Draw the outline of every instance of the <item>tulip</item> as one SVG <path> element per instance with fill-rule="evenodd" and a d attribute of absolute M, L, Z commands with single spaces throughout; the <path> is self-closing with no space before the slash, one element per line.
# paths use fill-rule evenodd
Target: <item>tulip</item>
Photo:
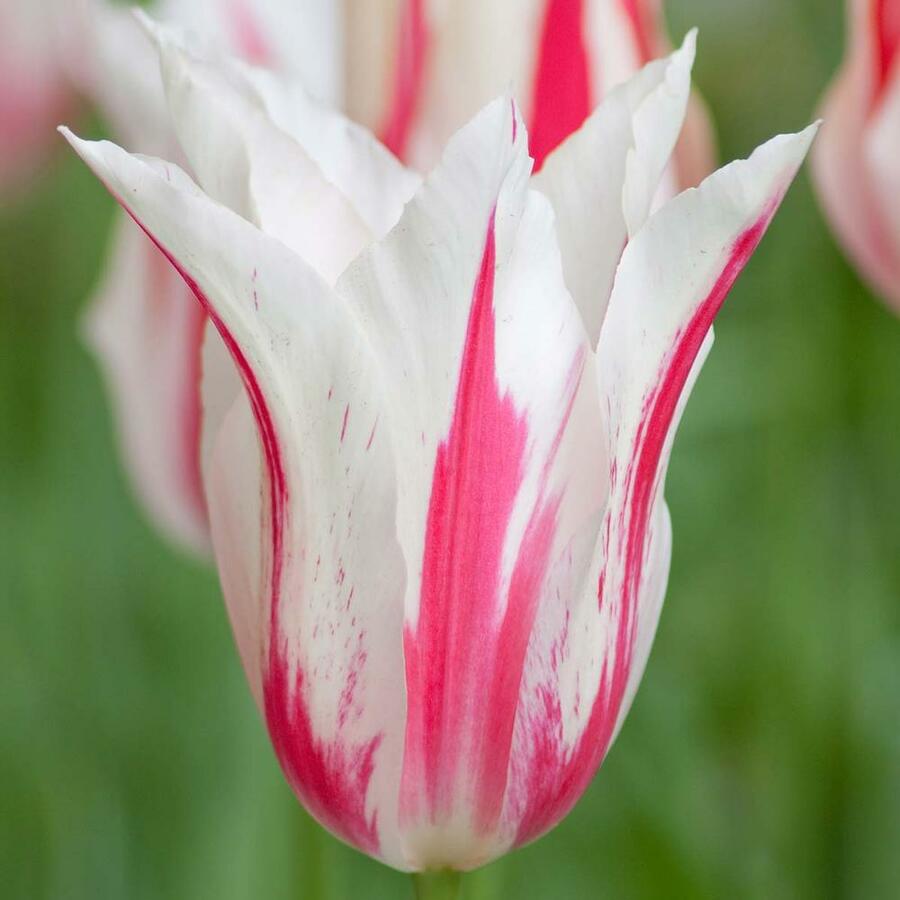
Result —
<path fill-rule="evenodd" d="M 476 0 L 384 0 L 357 8 L 347 22 L 347 103 L 350 114 L 377 132 L 389 149 L 421 170 L 428 171 L 439 158 L 447 139 L 485 103 L 512 85 L 529 128 L 531 154 L 538 170 L 549 152 L 581 124 L 607 92 L 668 50 L 661 0 L 498 0 L 489 4 Z M 681 187 L 693 186 L 713 169 L 713 137 L 703 105 L 693 97 L 674 165 L 673 182 Z M 385 46 L 394 48 L 394 54 L 384 54 Z"/>
<path fill-rule="evenodd" d="M 489 104 L 450 140 L 439 163 L 421 184 L 360 128 L 307 100 L 297 85 L 243 66 L 199 57 L 159 31 L 163 73 L 176 132 L 198 183 L 174 164 L 66 134 L 77 152 L 178 271 L 213 325 L 243 386 L 226 391 L 214 372 L 204 374 L 203 471 L 215 555 L 239 654 L 286 778 L 311 815 L 342 840 L 400 870 L 469 870 L 543 834 L 566 815 L 591 780 L 622 724 L 645 668 L 667 581 L 672 531 L 662 491 L 675 429 L 709 346 L 713 319 L 772 218 L 809 147 L 814 129 L 775 139 L 651 212 L 688 105 L 694 36 L 672 57 L 648 65 L 605 100 L 532 177 L 526 123 L 509 95 Z"/>
<path fill-rule="evenodd" d="M 514 82 L 527 110 L 533 155 L 541 163 L 551 148 L 577 127 L 606 92 L 664 49 L 659 0 L 549 0 L 539 3 L 424 2 L 414 0 L 360 4 L 340 23 L 333 0 L 307 0 L 303 4 L 281 0 L 170 0 L 158 8 L 163 17 L 195 29 L 211 45 L 228 46 L 251 62 L 296 75 L 315 98 L 338 104 L 344 99 L 352 114 L 378 131 L 389 148 L 424 171 L 432 167 L 448 137 L 482 105 Z M 91 307 L 87 330 L 90 343 L 103 364 L 113 399 L 125 457 L 139 496 L 162 531 L 197 553 L 209 552 L 209 526 L 199 467 L 201 341 L 205 317 L 179 278 L 133 225 L 123 217 L 116 226 L 110 266 Z M 169 158 L 181 158 L 170 127 L 153 49 L 130 16 L 101 6 L 94 8 L 96 65 L 90 73 L 86 91 L 98 101 L 116 137 L 127 146 Z M 712 169 L 708 121 L 695 97 L 691 99 L 685 130 L 659 196 L 670 196 L 677 186 L 693 185 Z"/>
<path fill-rule="evenodd" d="M 53 128 L 68 111 L 71 104 L 71 92 L 67 84 L 64 64 L 66 44 L 63 39 L 68 20 L 64 3 L 59 0 L 0 0 L 0 190 L 5 194 L 19 188 L 41 168 L 53 143 Z"/>
<path fill-rule="evenodd" d="M 900 0 L 853 0 L 848 4 L 850 41 L 843 68 L 824 100 L 822 137 L 813 158 L 815 178 L 822 203 L 836 235 L 849 256 L 875 290 L 900 311 L 900 219 L 896 199 L 900 194 Z"/>

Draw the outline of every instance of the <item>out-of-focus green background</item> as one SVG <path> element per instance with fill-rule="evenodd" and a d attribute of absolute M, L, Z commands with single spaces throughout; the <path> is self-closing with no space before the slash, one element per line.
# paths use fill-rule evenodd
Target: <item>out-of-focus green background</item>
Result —
<path fill-rule="evenodd" d="M 895 898 L 900 876 L 900 324 L 860 285 L 833 245 L 803 174 L 721 315 L 717 345 L 696 389 L 677 442 L 667 490 L 676 530 L 673 571 L 656 647 L 631 717 L 592 787 L 570 817 L 549 836 L 470 877 L 468 898 Z M 405 897 L 406 879 L 343 847 L 309 822 L 281 778 L 239 668 L 215 579 L 203 566 L 175 555 L 142 520 L 120 470 L 99 375 L 77 339 L 78 314 L 101 268 L 113 205 L 84 167 L 61 147 L 54 170 L 27 198 L 0 212 L 0 894 L 16 900 Z M 770 134 L 806 125 L 841 53 L 843 18 L 838 0 L 668 0 L 673 36 L 699 24 L 701 40 L 696 76 L 717 120 L 723 160 L 744 155 Z"/>

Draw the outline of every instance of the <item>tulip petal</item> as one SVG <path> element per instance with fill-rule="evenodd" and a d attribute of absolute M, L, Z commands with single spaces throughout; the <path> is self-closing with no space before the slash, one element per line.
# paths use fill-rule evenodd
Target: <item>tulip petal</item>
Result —
<path fill-rule="evenodd" d="M 346 196 L 374 235 L 382 238 L 397 222 L 407 201 L 415 194 L 421 183 L 421 176 L 404 166 L 366 129 L 340 113 L 313 100 L 298 81 L 286 79 L 268 70 L 244 68 L 245 75 L 255 88 L 273 122 L 301 145 L 321 169 L 325 177 Z"/>
<path fill-rule="evenodd" d="M 544 595 L 526 668 L 525 688 L 516 723 L 516 768 L 512 775 L 504 816 L 517 826 L 516 843 L 528 842 L 548 829 L 568 811 L 586 787 L 613 740 L 637 686 L 656 624 L 668 567 L 670 534 L 663 498 L 665 473 L 679 417 L 710 342 L 712 321 L 734 281 L 758 243 L 806 153 L 814 133 L 814 127 L 796 136 L 774 138 L 748 159 L 730 165 L 665 205 L 635 236 L 624 252 L 597 350 L 597 377 L 608 429 L 610 496 L 582 598 L 561 613 L 555 594 Z"/>
<path fill-rule="evenodd" d="M 579 316 L 564 283 L 549 202 L 528 188 L 527 134 L 508 98 L 491 104 L 450 142 L 441 165 L 429 176 L 388 238 L 364 252 L 338 281 L 338 289 L 358 311 L 384 369 L 399 473 L 397 528 L 408 566 L 405 637 L 408 714 L 400 804 L 409 858 L 417 866 L 476 865 L 496 852 L 519 680 L 540 586 L 556 544 L 563 486 L 554 475 L 589 349 Z"/>
<path fill-rule="evenodd" d="M 112 399 L 124 457 L 140 500 L 160 529 L 197 554 L 209 553 L 208 525 L 199 463 L 201 414 L 197 389 L 204 315 L 179 276 L 143 233 L 126 217 L 116 223 L 110 264 L 85 323 L 87 339 L 101 363 Z"/>
<path fill-rule="evenodd" d="M 362 128 L 312 102 L 299 82 L 186 46 L 173 30 L 157 26 L 143 19 L 159 45 L 164 83 L 176 131 L 194 170 L 207 193 L 243 215 L 308 259 L 331 282 L 372 237 L 384 234 L 396 223 L 404 204 L 418 186 L 419 178 L 406 170 Z"/>
<path fill-rule="evenodd" d="M 312 814 L 341 838 L 401 868 L 396 807 L 404 718 L 402 635 L 404 561 L 394 536 L 396 499 L 394 465 L 378 367 L 352 312 L 304 262 L 278 242 L 202 194 L 183 173 L 165 163 L 133 157 L 109 143 L 90 143 L 68 136 L 74 147 L 177 267 L 217 327 L 240 373 L 257 428 L 257 458 L 248 435 L 235 434 L 250 421 L 245 409 L 228 412 L 208 466 L 216 550 L 246 666 L 260 669 L 250 684 L 262 702 L 273 745 L 289 781 Z M 242 516 L 262 512 L 256 543 L 244 541 L 255 526 Z"/>
<path fill-rule="evenodd" d="M 619 259 L 628 239 L 645 221 L 682 126 L 690 89 L 690 73 L 694 58 L 695 38 L 691 32 L 681 49 L 666 60 L 652 62 L 622 86 L 612 91 L 582 127 L 549 156 L 542 171 L 534 177 L 534 185 L 548 196 L 556 211 L 566 280 L 581 313 L 592 342 L 596 346 Z"/>
<path fill-rule="evenodd" d="M 896 298 L 900 304 L 900 204 L 897 199 L 900 195 L 900 77 L 896 77 L 883 88 L 878 107 L 868 124 L 863 146 L 864 162 L 870 175 L 874 209 L 887 234 L 891 235 L 891 259 L 893 263 L 893 276 L 887 297 Z"/>
<path fill-rule="evenodd" d="M 152 32 L 159 43 L 163 80 L 176 134 L 196 176 L 207 194 L 251 221 L 311 262 L 326 279 L 332 282 L 372 236 L 347 198 L 326 179 L 316 164 L 298 143 L 271 122 L 260 99 L 236 66 L 220 59 L 211 62 L 180 46 L 169 31 L 152 25 Z"/>
<path fill-rule="evenodd" d="M 886 88 L 882 32 L 874 27 L 880 20 L 872 14 L 876 5 L 870 0 L 854 0 L 850 5 L 850 46 L 841 72 L 829 91 L 822 108 L 822 133 L 812 157 L 813 169 L 820 198 L 830 222 L 843 246 L 878 292 L 900 309 L 900 246 L 884 213 L 883 203 L 891 204 L 891 194 L 880 181 L 878 157 L 885 158 L 871 144 L 871 122 L 889 122 L 881 113 Z"/>

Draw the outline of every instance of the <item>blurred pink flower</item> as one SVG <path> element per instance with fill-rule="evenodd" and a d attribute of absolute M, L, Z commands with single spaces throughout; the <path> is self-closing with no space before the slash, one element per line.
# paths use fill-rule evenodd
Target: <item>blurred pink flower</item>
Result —
<path fill-rule="evenodd" d="M 807 151 L 814 130 L 777 138 L 653 211 L 688 106 L 694 35 L 672 57 L 649 64 L 621 86 L 532 173 L 527 128 L 510 95 L 494 101 L 451 138 L 437 166 L 422 182 L 358 125 L 311 101 L 295 81 L 187 48 L 169 32 L 157 30 L 166 93 L 176 133 L 197 183 L 175 164 L 68 136 L 76 150 L 183 277 L 212 323 L 205 345 L 202 465 L 216 559 L 239 653 L 285 775 L 301 801 L 321 823 L 347 842 L 399 869 L 473 868 L 541 835 L 566 815 L 591 780 L 621 726 L 643 673 L 664 595 L 672 544 L 663 482 L 677 423 L 710 345 L 713 318 L 762 237 Z"/>
<path fill-rule="evenodd" d="M 45 163 L 51 149 L 57 145 L 55 126 L 69 115 L 73 97 L 66 75 L 66 29 L 69 25 L 65 0 L 0 0 L 0 193 L 6 194 L 21 188 Z"/>
<path fill-rule="evenodd" d="M 448 138 L 487 101 L 510 88 L 521 107 L 530 132 L 530 151 L 539 169 L 548 152 L 579 126 L 610 89 L 627 79 L 645 64 L 669 51 L 661 0 L 434 0 L 379 0 L 358 6 L 347 20 L 347 110 L 351 116 L 371 128 L 393 152 L 423 172 L 435 165 Z M 700 101 L 693 98 L 675 160 L 674 182 L 681 188 L 697 184 L 715 166 L 711 129 Z"/>
<path fill-rule="evenodd" d="M 900 0 L 852 0 L 848 3 L 849 23 L 849 43 L 843 67 L 824 100 L 822 134 L 813 157 L 814 175 L 824 208 L 839 240 L 874 290 L 900 310 L 900 178 Z"/>

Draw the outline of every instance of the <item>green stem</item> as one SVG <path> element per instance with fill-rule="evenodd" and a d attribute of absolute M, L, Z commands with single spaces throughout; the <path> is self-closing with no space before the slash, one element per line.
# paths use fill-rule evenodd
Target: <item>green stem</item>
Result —
<path fill-rule="evenodd" d="M 456 900 L 460 897 L 461 883 L 461 872 L 446 870 L 432 872 L 416 873 L 412 875 L 416 900 Z"/>

